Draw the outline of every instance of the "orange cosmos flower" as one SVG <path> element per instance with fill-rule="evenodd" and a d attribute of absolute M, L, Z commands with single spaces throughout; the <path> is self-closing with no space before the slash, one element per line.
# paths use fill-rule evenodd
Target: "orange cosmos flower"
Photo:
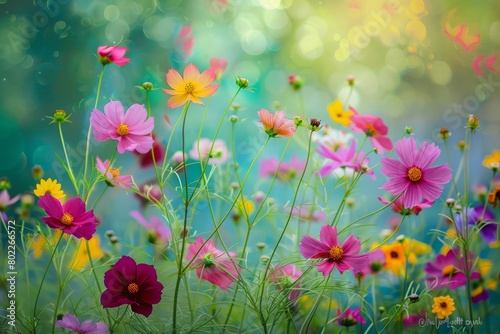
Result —
<path fill-rule="evenodd" d="M 278 135 L 285 137 L 291 137 L 295 131 L 295 124 L 293 120 L 288 120 L 284 112 L 282 111 L 278 111 L 274 114 L 271 114 L 267 109 L 261 109 L 258 113 L 260 120 L 263 125 L 264 131 L 271 137 L 275 137 Z"/>
<path fill-rule="evenodd" d="M 166 81 L 172 89 L 163 89 L 168 94 L 173 95 L 167 102 L 167 108 L 177 108 L 189 101 L 203 105 L 203 102 L 199 99 L 202 98 L 212 96 L 218 88 L 219 84 L 209 85 L 215 80 L 215 76 L 214 72 L 207 70 L 200 74 L 199 69 L 193 64 L 191 63 L 186 66 L 183 73 L 183 78 L 175 69 L 169 69 L 166 75 Z"/>

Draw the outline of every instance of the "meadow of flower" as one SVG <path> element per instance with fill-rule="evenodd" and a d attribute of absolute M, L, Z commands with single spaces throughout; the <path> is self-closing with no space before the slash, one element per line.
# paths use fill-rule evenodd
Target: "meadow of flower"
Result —
<path fill-rule="evenodd" d="M 239 95 L 251 93 L 252 83 L 244 77 L 236 77 L 233 91 L 220 91 L 219 82 L 232 79 L 225 74 L 226 60 L 213 58 L 210 68 L 201 70 L 191 62 L 180 73 L 173 69 L 167 71 L 163 90 L 148 81 L 135 88 L 145 93 L 146 103 L 126 105 L 117 99 L 100 105 L 100 91 L 109 66 L 128 66 L 127 48 L 116 46 L 99 46 L 96 57 L 102 65 L 86 140 L 84 164 L 76 170 L 69 156 L 64 134 L 74 130 L 70 114 L 58 109 L 50 116 L 52 131 L 60 138 L 63 156 L 57 158 L 65 168 L 68 187 L 38 166 L 33 166 L 33 190 L 23 194 L 11 194 L 9 180 L 1 180 L 0 207 L 2 215 L 2 257 L 0 325 L 3 333 L 356 333 L 494 332 L 498 326 L 498 265 L 499 233 L 497 225 L 500 196 L 500 183 L 496 173 L 500 167 L 500 151 L 487 152 L 481 162 L 470 159 L 482 120 L 471 114 L 465 124 L 458 147 L 448 147 L 449 130 L 442 127 L 437 144 L 420 140 L 410 127 L 389 130 L 382 118 L 356 110 L 346 101 L 334 100 L 327 108 L 330 119 L 306 118 L 302 109 L 295 115 L 263 108 L 240 117 Z M 111 210 L 128 211 L 129 221 L 111 222 L 99 217 L 104 197 L 136 196 L 140 210 L 119 205 Z M 248 163 L 241 164 L 237 134 L 245 126 L 258 133 L 258 148 L 243 156 Z M 488 184 L 473 187 L 469 181 L 472 168 L 491 174 Z M 169 113 L 154 111 L 149 103 L 151 94 L 163 94 Z M 225 110 L 212 110 L 209 103 L 214 94 L 228 96 Z M 122 175 L 121 168 L 124 159 L 134 159 L 138 175 Z M 94 155 L 90 140 L 113 148 L 109 156 Z M 289 75 L 289 88 L 298 94 L 307 78 Z M 201 137 L 206 119 L 215 119 L 217 124 L 208 137 Z M 137 184 L 134 178 L 148 171 L 155 175 L 150 183 Z M 450 149 L 462 152 L 458 167 L 449 160 Z M 348 77 L 344 83 L 352 91 L 356 89 L 356 78 Z M 281 144 L 280 154 L 269 154 L 266 148 Z M 231 141 L 220 138 L 221 129 L 229 129 Z M 378 199 L 363 196 L 367 188 L 378 193 Z M 120 237 L 108 226 L 118 226 L 128 237 Z M 394 219 L 388 226 L 383 215 L 389 212 Z M 375 177 L 384 177 L 382 186 L 375 187 Z M 201 120 L 201 127 L 193 129 L 192 119 Z M 375 211 L 363 201 L 377 202 Z M 171 149 L 172 142 L 180 143 L 180 150 Z"/>

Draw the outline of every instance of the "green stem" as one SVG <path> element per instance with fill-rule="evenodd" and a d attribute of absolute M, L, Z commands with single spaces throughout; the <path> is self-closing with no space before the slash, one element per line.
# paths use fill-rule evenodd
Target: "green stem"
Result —
<path fill-rule="evenodd" d="M 79 191 L 77 183 L 72 170 L 67 152 L 63 134 L 62 131 L 62 123 L 59 122 L 58 125 L 60 137 L 66 161 L 68 171 L 70 179 L 72 183 L 75 188 L 77 195 L 79 195 Z"/>
<path fill-rule="evenodd" d="M 91 131 L 92 127 L 90 122 L 87 135 L 86 146 L 85 160 L 84 167 L 84 180 L 86 180 L 88 163 L 90 145 L 90 141 Z M 94 107 L 94 109 L 97 109 L 98 102 L 102 84 L 105 65 L 102 65 L 101 71 L 99 76 L 98 85 Z"/>
<path fill-rule="evenodd" d="M 176 334 L 177 330 L 177 307 L 180 284 L 183 274 L 183 268 L 182 264 L 183 260 L 186 241 L 187 235 L 186 231 L 188 216 L 188 210 L 190 201 L 189 194 L 189 186 L 187 174 L 188 174 L 186 169 L 183 174 L 184 176 L 185 191 L 184 200 L 184 207 L 183 228 L 181 232 L 182 238 L 182 242 L 180 251 L 180 255 L 178 259 L 177 268 L 178 272 L 174 291 L 173 306 L 173 325 L 172 333 Z M 182 112 L 183 116 L 181 138 L 181 148 L 183 156 L 183 166 L 186 166 L 185 151 L 186 142 L 185 137 L 185 129 L 187 114 L 190 104 L 189 100 L 185 105 Z"/>

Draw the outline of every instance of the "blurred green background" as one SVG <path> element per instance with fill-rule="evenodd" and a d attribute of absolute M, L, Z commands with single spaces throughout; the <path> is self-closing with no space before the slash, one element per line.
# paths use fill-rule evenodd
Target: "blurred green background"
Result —
<path fill-rule="evenodd" d="M 500 51 L 500 3 L 496 1 L 450 1 L 394 0 L 381 1 L 277 0 L 37 0 L 0 0 L 0 122 L 1 154 L 0 175 L 12 180 L 12 194 L 33 190 L 35 181 L 31 175 L 32 165 L 43 165 L 46 177 L 60 178 L 61 169 L 54 155 L 63 156 L 57 130 L 45 116 L 52 115 L 55 109 L 63 109 L 72 114 L 72 124 L 65 126 L 65 136 L 76 166 L 80 163 L 89 116 L 93 106 L 100 67 L 96 55 L 97 46 L 119 44 L 130 49 L 127 55 L 133 60 L 126 67 L 108 66 L 98 108 L 102 108 L 110 98 L 122 101 L 126 107 L 133 103 L 144 103 L 144 93 L 133 87 L 149 80 L 157 87 L 166 87 L 165 74 L 170 67 L 181 71 L 187 63 L 194 62 L 202 70 L 208 68 L 210 58 L 219 57 L 229 61 L 219 92 L 211 102 L 211 109 L 221 113 L 235 90 L 234 75 L 249 78 L 253 91 L 241 93 L 237 100 L 242 106 L 241 117 L 256 121 L 256 111 L 262 108 L 272 109 L 276 100 L 290 116 L 298 112 L 302 97 L 307 115 L 330 122 L 325 107 L 336 98 L 345 99 L 348 92 L 345 76 L 354 75 L 357 84 L 350 102 L 361 113 L 368 113 L 383 117 L 390 129 L 389 134 L 394 141 L 401 136 L 405 126 L 412 126 L 418 140 L 438 140 L 439 129 L 446 126 L 452 132 L 451 145 L 462 139 L 467 114 L 477 113 L 482 121 L 473 158 L 477 162 L 499 144 L 500 62 L 493 59 Z M 175 120 L 180 110 L 166 110 L 167 95 L 159 90 L 152 93 L 153 111 L 159 125 L 165 113 Z M 176 41 L 182 25 L 191 25 L 194 42 L 192 53 L 186 56 Z M 299 93 L 291 91 L 286 77 L 291 74 L 300 75 L 306 83 Z M 490 174 L 481 166 L 472 177 L 472 182 L 486 182 Z M 93 144 L 93 152 L 105 155 L 110 146 Z M 238 133 L 245 138 L 256 129 L 251 126 Z M 208 125 L 203 134 L 208 136 L 212 133 Z M 162 140 L 168 137 L 168 128 L 163 124 L 165 135 Z M 458 152 L 452 151 L 453 158 L 458 158 Z"/>

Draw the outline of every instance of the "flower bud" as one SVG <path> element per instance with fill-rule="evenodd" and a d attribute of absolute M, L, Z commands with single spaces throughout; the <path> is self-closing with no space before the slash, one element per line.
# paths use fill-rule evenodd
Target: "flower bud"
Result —
<path fill-rule="evenodd" d="M 294 90 L 298 90 L 303 86 L 303 82 L 302 78 L 297 75 L 291 75 L 287 78 L 289 79 L 289 83 L 292 87 Z"/>
<path fill-rule="evenodd" d="M 4 178 L 0 179 L 0 190 L 7 190 L 11 188 L 11 184 L 9 180 L 7 178 Z"/>
<path fill-rule="evenodd" d="M 256 203 L 261 203 L 265 197 L 265 193 L 261 191 L 257 191 L 254 195 L 254 199 Z"/>
<path fill-rule="evenodd" d="M 61 109 L 57 109 L 54 113 L 53 118 L 54 116 L 54 121 L 60 123 L 64 122 L 66 119 L 66 113 L 65 111 Z"/>
<path fill-rule="evenodd" d="M 410 302 L 414 303 L 418 301 L 419 299 L 419 295 L 418 295 L 414 293 L 412 294 L 410 294 L 409 297 Z"/>
<path fill-rule="evenodd" d="M 356 84 L 355 77 L 352 75 L 348 75 L 346 78 L 348 85 L 352 87 L 353 86 Z"/>
<path fill-rule="evenodd" d="M 109 238 L 113 236 L 114 236 L 114 231 L 112 230 L 107 230 L 105 233 L 105 235 Z"/>
<path fill-rule="evenodd" d="M 441 128 L 439 133 L 439 137 L 444 140 L 445 140 L 449 137 L 451 136 L 451 132 L 446 128 Z"/>
<path fill-rule="evenodd" d="M 259 242 L 256 244 L 256 248 L 261 251 L 266 248 L 267 245 L 263 242 Z"/>
<path fill-rule="evenodd" d="M 146 91 L 149 91 L 153 89 L 153 84 L 150 82 L 145 82 L 142 84 L 142 88 Z"/>
<path fill-rule="evenodd" d="M 405 133 L 409 135 L 413 134 L 412 133 L 412 127 L 406 126 L 405 129 Z"/>
<path fill-rule="evenodd" d="M 309 123 L 308 129 L 315 132 L 319 131 L 321 128 L 321 120 L 315 119 L 317 118 L 312 118 Z"/>
<path fill-rule="evenodd" d="M 404 235 L 399 235 L 396 239 L 397 242 L 403 243 L 406 238 L 406 236 Z"/>
<path fill-rule="evenodd" d="M 238 111 L 241 107 L 242 106 L 238 103 L 233 103 L 231 106 L 231 107 L 234 111 Z"/>
<path fill-rule="evenodd" d="M 445 201 L 447 206 L 450 208 L 452 208 L 455 204 L 455 199 L 451 198 L 447 198 L 449 199 L 445 199 L 447 200 Z"/>
<path fill-rule="evenodd" d="M 270 258 L 269 256 L 263 255 L 260 257 L 260 261 L 264 264 L 267 264 L 269 262 Z"/>
<path fill-rule="evenodd" d="M 27 208 L 31 208 L 34 203 L 34 196 L 29 194 L 23 194 L 20 199 L 20 200 L 22 207 Z"/>
<path fill-rule="evenodd" d="M 468 118 L 467 127 L 471 129 L 473 131 L 479 128 L 479 119 L 477 115 L 470 114 Z"/>
<path fill-rule="evenodd" d="M 306 119 L 305 121 L 304 117 L 300 116 L 295 116 L 294 119 L 294 123 L 296 127 L 303 126 L 305 125 Z"/>
<path fill-rule="evenodd" d="M 249 82 L 248 79 L 239 77 L 236 78 L 236 83 L 239 87 L 244 89 L 248 87 L 249 86 Z"/>
<path fill-rule="evenodd" d="M 462 140 L 458 142 L 457 145 L 458 149 L 462 151 L 465 150 L 466 146 L 466 144 L 464 140 Z"/>
<path fill-rule="evenodd" d="M 238 116 L 234 115 L 231 115 L 229 118 L 230 122 L 235 123 L 238 121 Z"/>
<path fill-rule="evenodd" d="M 39 165 L 35 165 L 32 169 L 32 173 L 33 177 L 37 180 L 41 180 L 43 176 L 44 172 L 43 168 Z"/>
<path fill-rule="evenodd" d="M 119 240 L 118 236 L 114 235 L 115 236 L 111 236 L 109 239 L 112 244 L 115 244 L 119 242 Z"/>

